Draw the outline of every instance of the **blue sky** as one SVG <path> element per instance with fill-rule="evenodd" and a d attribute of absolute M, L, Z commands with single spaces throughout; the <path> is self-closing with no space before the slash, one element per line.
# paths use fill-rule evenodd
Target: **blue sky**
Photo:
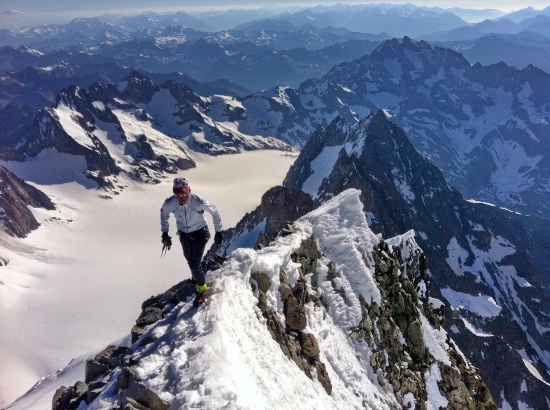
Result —
<path fill-rule="evenodd" d="M 352 4 L 377 4 L 385 1 L 372 1 L 350 0 L 346 1 L 318 0 L 306 0 L 302 1 L 290 0 L 180 0 L 158 0 L 154 2 L 146 0 L 22 0 L 1 0 L 0 10 L 17 10 L 25 12 L 52 12 L 56 11 L 67 12 L 102 10 L 158 9 L 163 8 L 196 9 L 228 8 L 233 7 L 253 7 L 265 5 L 298 6 L 306 6 L 310 5 L 343 3 Z M 412 3 L 417 5 L 450 8 L 456 7 L 480 9 L 491 8 L 509 11 L 528 7 L 543 8 L 549 5 L 548 0 L 448 0 L 420 0 L 416 1 L 404 0 L 393 0 L 385 3 Z"/>

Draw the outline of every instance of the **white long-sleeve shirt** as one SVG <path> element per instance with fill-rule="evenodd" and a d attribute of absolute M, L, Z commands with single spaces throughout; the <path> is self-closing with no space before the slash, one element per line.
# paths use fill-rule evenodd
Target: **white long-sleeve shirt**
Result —
<path fill-rule="evenodd" d="M 204 199 L 192 193 L 187 202 L 183 205 L 179 203 L 177 198 L 173 196 L 167 198 L 161 208 L 160 212 L 161 232 L 169 232 L 169 219 L 170 213 L 174 214 L 176 221 L 176 225 L 178 230 L 186 233 L 193 232 L 202 228 L 207 224 L 204 215 L 204 210 L 212 215 L 215 231 L 218 232 L 222 231 L 222 220 L 218 209 L 215 205 Z"/>

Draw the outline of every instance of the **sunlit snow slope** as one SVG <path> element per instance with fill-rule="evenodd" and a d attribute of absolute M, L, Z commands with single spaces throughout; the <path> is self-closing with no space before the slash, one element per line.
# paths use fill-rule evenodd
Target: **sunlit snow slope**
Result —
<path fill-rule="evenodd" d="M 159 209 L 165 198 L 171 195 L 172 175 L 156 186 L 120 178 L 126 186 L 119 195 L 105 195 L 104 191 L 88 189 L 84 176 L 69 183 L 66 171 L 73 163 L 68 155 L 53 152 L 24 162 L 4 162 L 5 166 L 49 195 L 58 207 L 53 212 L 31 208 L 42 225 L 22 240 L 0 235 L 0 256 L 8 263 L 0 269 L 0 408 L 6 406 L 28 390 L 40 379 L 66 366 L 72 358 L 100 349 L 127 334 L 129 325 L 139 313 L 140 303 L 152 294 L 161 292 L 190 275 L 178 243 L 161 259 Z M 279 183 L 295 158 L 290 154 L 273 151 L 256 151 L 228 156 L 212 157 L 193 154 L 198 167 L 176 175 L 189 177 L 193 191 L 215 203 L 221 211 L 225 229 L 231 227 L 247 212 L 254 208 L 265 190 Z M 51 396 L 57 387 L 53 387 L 46 402 L 51 406 Z M 84 376 L 82 372 L 73 379 L 72 383 Z M 176 239 L 174 224 L 170 234 Z"/>

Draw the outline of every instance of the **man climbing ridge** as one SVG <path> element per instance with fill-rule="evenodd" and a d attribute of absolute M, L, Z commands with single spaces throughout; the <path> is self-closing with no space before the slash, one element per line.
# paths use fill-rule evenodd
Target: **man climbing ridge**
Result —
<path fill-rule="evenodd" d="M 173 186 L 173 196 L 168 197 L 162 206 L 160 211 L 163 251 L 170 249 L 172 243 L 169 234 L 169 217 L 172 212 L 175 216 L 177 228 L 185 259 L 187 260 L 192 275 L 192 279 L 195 285 L 196 295 L 194 306 L 202 305 L 208 295 L 208 287 L 206 283 L 205 273 L 202 268 L 201 264 L 206 244 L 211 236 L 204 215 L 204 210 L 212 215 L 215 231 L 214 241 L 217 245 L 222 239 L 222 221 L 218 208 L 213 204 L 195 194 L 192 194 L 188 179 L 179 177 L 174 179 Z"/>

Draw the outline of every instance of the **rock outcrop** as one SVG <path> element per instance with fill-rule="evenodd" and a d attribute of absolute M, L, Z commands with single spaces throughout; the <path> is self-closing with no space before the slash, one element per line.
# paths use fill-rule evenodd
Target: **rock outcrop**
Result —
<path fill-rule="evenodd" d="M 20 237 L 24 237 L 40 225 L 28 207 L 42 208 L 53 210 L 55 206 L 48 196 L 39 190 L 23 181 L 5 168 L 0 165 L 0 222 L 2 230 L 13 236 Z"/>
<path fill-rule="evenodd" d="M 254 248 L 263 247 L 273 240 L 285 226 L 313 209 L 313 202 L 310 196 L 299 190 L 278 186 L 270 189 L 262 195 L 261 204 L 253 211 L 246 214 L 236 226 L 226 231 L 225 238 L 221 243 L 213 245 L 208 251 L 204 259 L 204 265 L 207 270 L 217 267 L 223 260 L 236 246 Z M 255 232 L 251 236 L 250 232 Z"/>
<path fill-rule="evenodd" d="M 110 345 L 94 357 L 87 360 L 85 370 L 85 382 L 79 381 L 74 385 L 69 387 L 63 386 L 58 389 L 53 397 L 52 410 L 58 410 L 77 409 L 81 402 L 91 403 L 101 394 L 109 383 L 113 384 L 118 396 L 117 408 L 129 410 L 167 410 L 171 404 L 163 400 L 156 393 L 141 382 L 135 370 L 136 366 L 139 362 L 132 356 L 133 350 L 127 347 Z M 144 346 L 154 342 L 155 338 L 144 334 L 147 327 L 162 319 L 177 304 L 194 294 L 194 287 L 189 279 L 177 284 L 164 293 L 148 298 L 142 305 L 142 311 L 131 331 L 132 345 L 139 341 L 138 346 Z"/>
<path fill-rule="evenodd" d="M 260 272 L 253 272 L 251 276 L 251 282 L 254 291 L 258 291 L 258 306 L 267 322 L 268 329 L 272 336 L 279 344 L 285 355 L 290 359 L 310 378 L 316 377 L 327 393 L 331 395 L 332 387 L 331 382 L 324 363 L 319 359 L 320 350 L 316 339 L 314 335 L 305 331 L 307 324 L 305 305 L 309 298 L 306 282 L 306 275 L 313 274 L 315 269 L 315 259 L 320 256 L 317 250 L 315 241 L 304 241 L 304 245 L 292 255 L 292 260 L 301 264 L 300 277 L 295 285 L 291 286 L 285 272 L 281 271 L 279 277 L 279 293 L 284 305 L 284 312 L 285 322 L 281 322 L 277 313 L 266 304 L 266 292 L 271 286 L 271 279 L 266 275 Z"/>

